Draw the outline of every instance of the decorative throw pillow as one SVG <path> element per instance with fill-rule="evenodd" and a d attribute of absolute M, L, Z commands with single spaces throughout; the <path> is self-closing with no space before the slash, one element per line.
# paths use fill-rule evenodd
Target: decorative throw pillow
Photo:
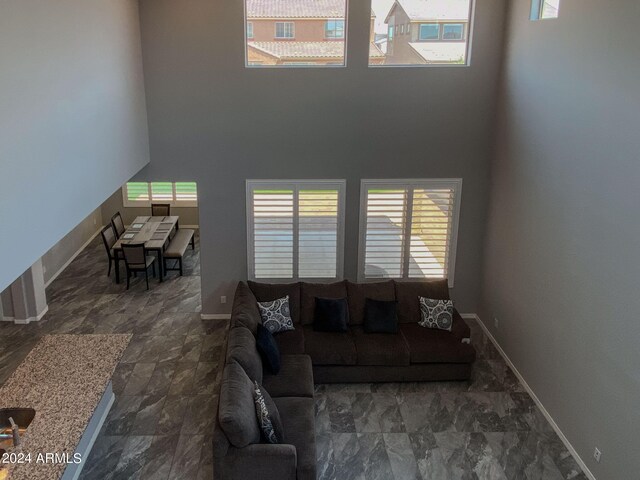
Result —
<path fill-rule="evenodd" d="M 262 358 L 264 364 L 269 372 L 276 375 L 280 370 L 281 365 L 279 348 L 273 336 L 269 330 L 260 324 L 257 326 L 256 347 Z"/>
<path fill-rule="evenodd" d="M 349 317 L 347 298 L 335 299 L 328 299 L 315 297 L 315 304 L 313 329 L 317 331 L 330 332 L 347 332 Z"/>
<path fill-rule="evenodd" d="M 272 301 L 264 302 L 258 302 L 262 323 L 271 333 L 276 333 L 290 330 L 294 330 L 293 322 L 291 316 L 289 301 L 289 295 Z"/>
<path fill-rule="evenodd" d="M 441 300 L 431 299 L 424 297 L 418 297 L 420 306 L 421 316 L 420 325 L 427 328 L 433 328 L 451 331 L 453 319 L 453 302 L 450 300 Z"/>
<path fill-rule="evenodd" d="M 365 303 L 365 314 L 363 328 L 366 333 L 397 333 L 398 329 L 398 321 L 396 309 L 397 301 L 382 301 L 366 298 Z"/>
<path fill-rule="evenodd" d="M 257 381 L 254 381 L 254 399 L 258 424 L 264 438 L 267 443 L 275 444 L 279 443 L 282 438 L 282 433 L 277 431 L 276 425 L 279 421 L 279 413 L 273 402 L 266 391 L 261 389 Z"/>

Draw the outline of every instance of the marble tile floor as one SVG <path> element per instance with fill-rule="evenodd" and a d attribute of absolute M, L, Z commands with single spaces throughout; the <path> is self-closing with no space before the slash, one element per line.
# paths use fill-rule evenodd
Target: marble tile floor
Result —
<path fill-rule="evenodd" d="M 187 253 L 183 278 L 171 271 L 165 283 L 152 282 L 148 293 L 141 278 L 134 281 L 129 291 L 106 276 L 106 256 L 99 238 L 95 239 L 47 289 L 50 310 L 40 323 L 22 325 L 0 322 L 0 385 L 5 381 L 42 335 L 50 333 L 133 333 L 133 338 L 112 379 L 117 399 L 87 461 L 81 479 L 213 479 L 211 438 L 212 424 L 216 409 L 227 321 L 201 321 L 199 247 Z M 319 479 L 379 479 L 383 480 L 428 479 L 546 480 L 587 479 L 572 457 L 478 325 L 471 321 L 472 343 L 479 353 L 471 382 L 455 382 L 324 385 L 316 386 L 316 435 Z"/>
<path fill-rule="evenodd" d="M 315 405 L 318 478 L 322 480 L 338 479 L 343 480 L 476 480 L 583 480 L 587 478 L 526 391 L 475 321 L 470 321 L 472 341 L 478 352 L 472 379 L 467 382 L 424 382 L 373 384 L 317 385 Z"/>
<path fill-rule="evenodd" d="M 228 321 L 201 321 L 199 244 L 194 251 L 189 249 L 184 260 L 184 277 L 179 277 L 176 272 L 169 272 L 165 282 L 150 280 L 150 290 L 146 292 L 143 277 L 134 280 L 129 291 L 107 276 L 107 262 L 103 244 L 98 236 L 47 289 L 49 311 L 40 322 L 22 326 L 0 321 L 0 384 L 4 383 L 42 335 L 53 333 L 91 334 L 96 333 L 133 333 L 133 338 L 112 378 L 116 400 L 83 470 L 81 479 L 209 479 L 213 478 L 211 437 L 213 421 L 217 406 L 217 387 L 220 381 L 222 356 Z"/>

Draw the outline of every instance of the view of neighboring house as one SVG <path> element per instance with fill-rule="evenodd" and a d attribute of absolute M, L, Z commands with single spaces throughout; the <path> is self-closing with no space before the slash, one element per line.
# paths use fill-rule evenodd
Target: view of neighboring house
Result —
<path fill-rule="evenodd" d="M 467 41 L 469 32 L 470 4 L 469 0 L 396 0 L 391 7 L 385 21 L 387 25 L 386 54 L 385 64 L 453 64 L 466 62 L 467 48 Z"/>
<path fill-rule="evenodd" d="M 344 65 L 346 27 L 345 22 L 346 0 L 283 0 L 275 2 L 271 0 L 246 0 L 247 64 L 253 65 Z M 373 42 L 373 29 L 371 31 L 370 56 L 376 63 L 384 63 L 384 54 Z M 372 13 L 372 25 L 375 18 Z"/>

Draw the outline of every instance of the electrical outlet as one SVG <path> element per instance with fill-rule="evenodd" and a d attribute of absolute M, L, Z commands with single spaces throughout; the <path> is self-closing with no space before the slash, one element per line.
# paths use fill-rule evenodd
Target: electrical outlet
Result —
<path fill-rule="evenodd" d="M 227 300 L 227 297 L 225 296 L 221 296 L 220 299 L 220 303 L 222 304 L 226 304 Z"/>
<path fill-rule="evenodd" d="M 496 317 L 494 317 L 494 326 L 497 330 L 499 327 L 499 319 Z"/>
<path fill-rule="evenodd" d="M 600 463 L 601 457 L 601 451 L 596 447 L 594 450 L 593 456 L 597 463 Z"/>
<path fill-rule="evenodd" d="M 93 220 L 94 227 L 97 223 L 97 221 L 95 217 Z"/>

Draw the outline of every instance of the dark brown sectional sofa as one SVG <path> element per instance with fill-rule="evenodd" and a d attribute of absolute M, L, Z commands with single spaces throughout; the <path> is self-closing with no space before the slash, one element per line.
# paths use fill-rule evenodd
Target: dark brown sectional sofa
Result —
<path fill-rule="evenodd" d="M 470 345 L 470 329 L 456 310 L 451 332 L 425 328 L 419 325 L 420 315 L 418 296 L 440 299 L 449 299 L 447 280 L 418 282 L 384 282 L 359 284 L 345 281 L 328 284 L 301 283 L 285 284 L 239 283 L 234 300 L 225 366 L 221 386 L 217 421 L 214 433 L 214 473 L 218 479 L 315 479 L 314 383 L 400 382 L 407 381 L 467 380 L 470 376 L 476 350 Z M 276 376 L 265 373 L 255 342 L 257 327 L 261 320 L 257 302 L 274 300 L 289 295 L 290 310 L 295 330 L 274 334 L 281 354 L 281 370 Z M 253 380 L 257 380 L 271 396 L 280 414 L 285 437 L 282 444 L 262 444 L 256 418 L 252 390 Z M 316 298 L 347 298 L 349 309 L 349 329 L 346 333 L 320 332 L 312 329 Z M 399 329 L 397 334 L 365 333 L 363 327 L 366 298 L 397 302 Z"/>

